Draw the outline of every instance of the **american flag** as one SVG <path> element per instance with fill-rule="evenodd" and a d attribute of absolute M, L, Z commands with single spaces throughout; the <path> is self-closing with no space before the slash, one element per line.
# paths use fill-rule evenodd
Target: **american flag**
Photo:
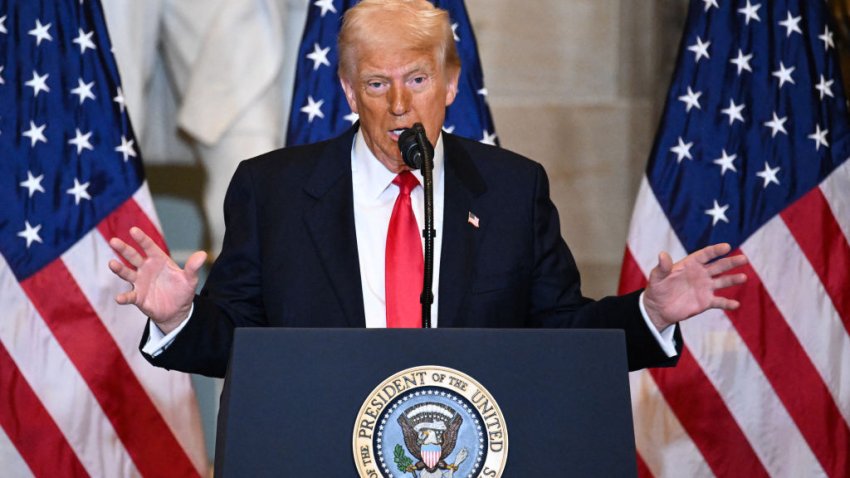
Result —
<path fill-rule="evenodd" d="M 199 417 L 188 376 L 157 369 L 146 363 L 136 348 L 147 319 L 133 307 L 118 307 L 113 297 L 128 287 L 107 269 L 108 260 L 119 257 L 109 247 L 106 239 L 115 236 L 127 239 L 129 226 L 138 225 L 164 246 L 153 205 L 143 175 L 141 160 L 126 111 L 101 7 L 97 0 L 0 0 L 0 308 L 0 475 L 11 476 L 198 476 L 207 468 Z"/>
<path fill-rule="evenodd" d="M 296 76 L 286 140 L 288 145 L 306 144 L 335 137 L 350 127 L 357 119 L 357 115 L 351 112 L 342 91 L 337 74 L 338 56 L 336 42 L 343 14 L 358 0 L 313 0 L 309 9 L 305 28 L 298 54 Z M 498 139 L 486 99 L 487 94 L 477 51 L 477 45 L 463 0 L 434 0 L 435 5 L 449 12 L 462 67 L 457 97 L 448 109 L 444 127 L 447 132 L 490 144 L 498 144 Z"/>
<path fill-rule="evenodd" d="M 837 62 L 833 34 L 822 0 L 692 0 L 662 123 L 637 199 L 622 270 L 620 293 L 643 286 L 660 250 L 668 250 L 676 258 L 709 244 L 724 241 L 749 258 L 747 283 L 727 293 L 741 301 L 741 308 L 733 312 L 710 311 L 681 325 L 685 345 L 677 368 L 642 371 L 630 376 L 640 476 L 850 476 L 850 175 L 847 110 Z"/>

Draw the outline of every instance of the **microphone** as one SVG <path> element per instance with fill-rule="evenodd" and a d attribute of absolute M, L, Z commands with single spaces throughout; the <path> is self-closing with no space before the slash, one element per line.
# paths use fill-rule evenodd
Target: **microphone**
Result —
<path fill-rule="evenodd" d="M 403 160 L 408 167 L 414 170 L 419 170 L 424 166 L 426 154 L 429 158 L 433 158 L 434 148 L 428 140 L 424 128 L 421 123 L 415 123 L 412 128 L 406 129 L 400 134 L 398 141 L 398 146 L 401 152 Z"/>
<path fill-rule="evenodd" d="M 399 136 L 398 145 L 405 163 L 410 169 L 422 171 L 424 195 L 424 227 L 422 231 L 423 238 L 424 254 L 423 288 L 420 300 L 422 307 L 422 328 L 431 328 L 431 308 L 434 299 L 432 290 L 433 280 L 434 246 L 434 239 L 437 233 L 434 229 L 433 192 L 433 162 L 434 148 L 428 140 L 423 125 L 419 123 L 415 123 L 412 128 L 404 130 Z"/>

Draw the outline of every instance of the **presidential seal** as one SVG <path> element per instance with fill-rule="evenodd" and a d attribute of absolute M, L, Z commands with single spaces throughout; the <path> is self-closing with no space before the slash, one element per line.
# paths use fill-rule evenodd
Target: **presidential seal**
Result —
<path fill-rule="evenodd" d="M 360 410 L 354 427 L 353 440 L 354 460 L 360 477 L 377 478 L 461 478 L 500 477 L 505 466 L 508 449 L 508 437 L 503 415 L 496 402 L 487 390 L 472 378 L 456 370 L 438 366 L 420 366 L 400 371 L 376 387 L 366 399 Z"/>

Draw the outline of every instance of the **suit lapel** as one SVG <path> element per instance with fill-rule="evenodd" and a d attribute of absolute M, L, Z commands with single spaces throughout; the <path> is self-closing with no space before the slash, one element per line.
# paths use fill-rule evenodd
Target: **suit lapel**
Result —
<path fill-rule="evenodd" d="M 358 327 L 365 327 L 365 318 L 354 220 L 351 166 L 351 150 L 354 133 L 357 129 L 357 124 L 344 135 L 327 143 L 314 172 L 304 190 L 314 201 L 313 206 L 305 209 L 304 220 L 323 263 L 324 269 L 341 304 L 349 326 Z"/>
<path fill-rule="evenodd" d="M 443 133 L 445 157 L 445 189 L 439 291 L 438 327 L 452 327 L 458 325 L 471 279 L 477 244 L 486 226 L 486 221 L 482 221 L 478 228 L 469 223 L 470 212 L 478 216 L 486 217 L 477 198 L 486 191 L 486 186 L 473 162 L 458 140 L 451 135 Z"/>

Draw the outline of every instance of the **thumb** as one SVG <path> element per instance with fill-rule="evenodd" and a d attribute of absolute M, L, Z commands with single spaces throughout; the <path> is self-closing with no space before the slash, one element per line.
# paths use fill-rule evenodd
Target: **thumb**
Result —
<path fill-rule="evenodd" d="M 196 278 L 200 269 L 204 264 L 207 257 L 207 253 L 203 251 L 196 251 L 190 256 L 186 262 L 185 267 L 185 272 Z"/>
<path fill-rule="evenodd" d="M 658 256 L 658 264 L 656 268 L 656 271 L 660 277 L 657 278 L 661 279 L 672 273 L 673 263 L 671 256 L 666 252 L 661 252 Z"/>

